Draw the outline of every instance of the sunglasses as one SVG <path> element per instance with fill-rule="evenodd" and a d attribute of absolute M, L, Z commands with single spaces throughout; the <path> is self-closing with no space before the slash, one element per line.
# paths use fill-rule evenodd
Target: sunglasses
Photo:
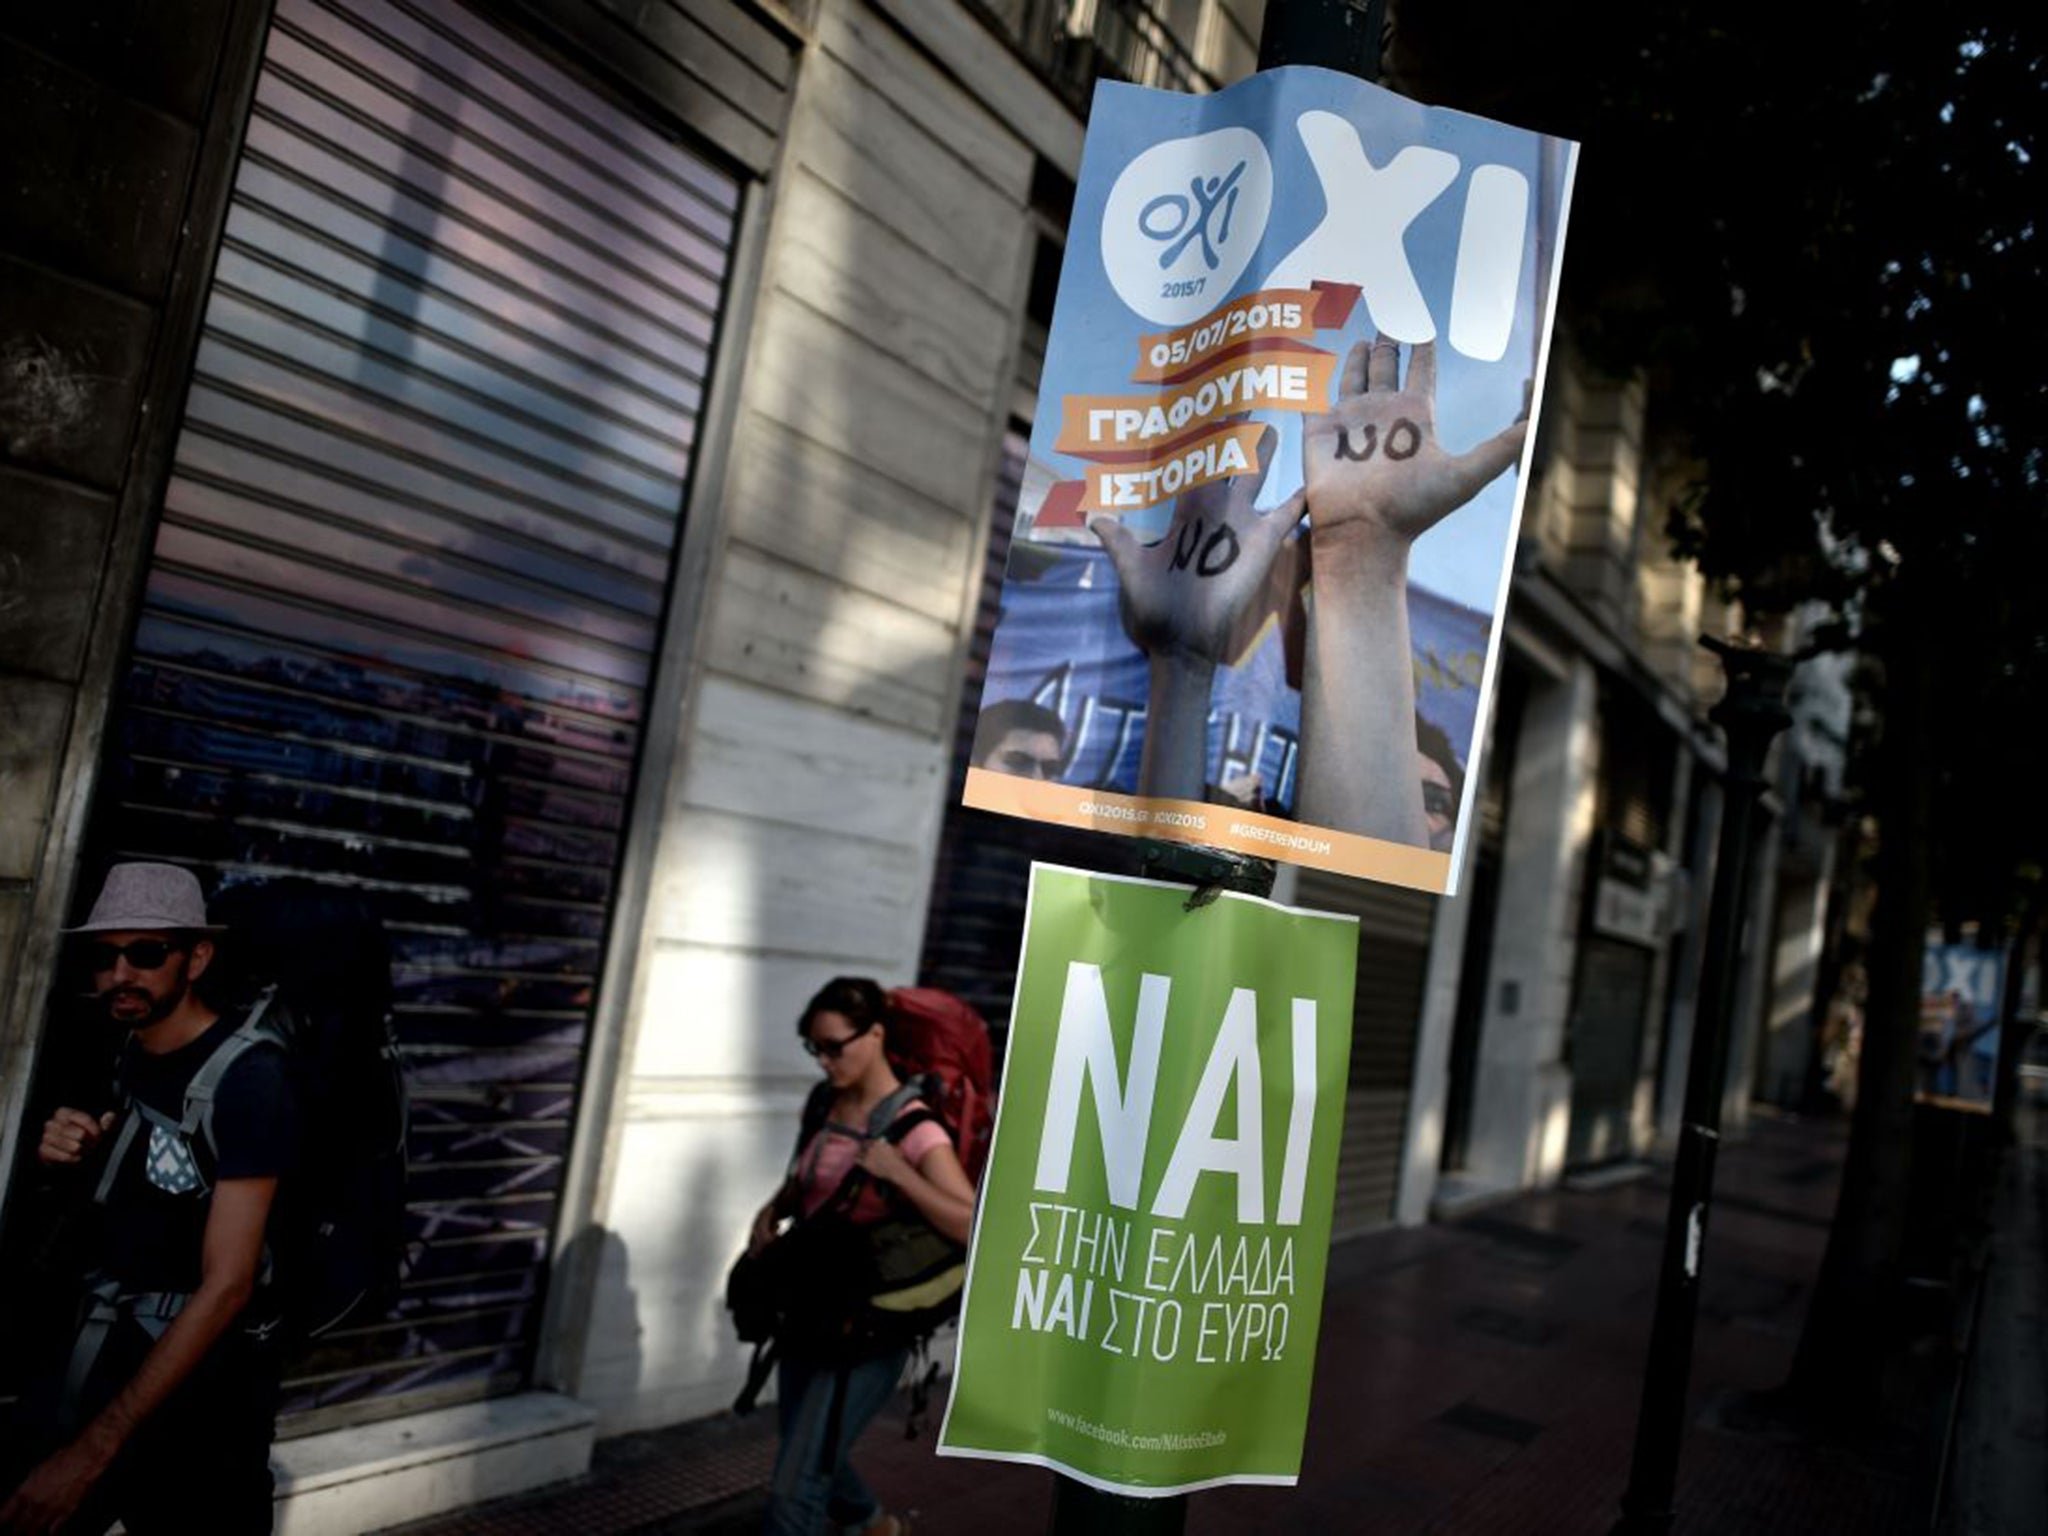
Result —
<path fill-rule="evenodd" d="M 134 969 L 146 971 L 161 968 L 174 953 L 182 953 L 187 947 L 183 944 L 159 939 L 146 939 L 121 945 L 103 941 L 91 944 L 88 949 L 91 965 L 98 972 L 110 972 L 124 957 Z"/>
<path fill-rule="evenodd" d="M 803 1041 L 803 1049 L 815 1059 L 837 1061 L 845 1050 L 863 1038 L 869 1031 L 862 1032 L 837 1040 L 822 1041 L 806 1036 Z"/>

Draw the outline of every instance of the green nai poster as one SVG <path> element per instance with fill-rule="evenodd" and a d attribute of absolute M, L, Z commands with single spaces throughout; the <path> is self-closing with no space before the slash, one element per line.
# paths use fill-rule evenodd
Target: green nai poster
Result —
<path fill-rule="evenodd" d="M 1355 921 L 1228 893 L 1190 911 L 1186 886 L 1035 865 L 996 1129 L 972 1243 L 953 1389 L 940 1439 L 940 1453 L 1036 1463 L 1114 1491 L 1160 1496 L 1233 1482 L 1292 1485 L 1299 1473 L 1323 1292 L 1348 1060 L 1357 937 Z"/>

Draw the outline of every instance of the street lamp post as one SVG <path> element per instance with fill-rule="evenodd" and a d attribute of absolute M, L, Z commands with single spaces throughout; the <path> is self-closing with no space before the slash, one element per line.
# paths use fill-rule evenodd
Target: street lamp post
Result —
<path fill-rule="evenodd" d="M 1713 1185 L 1755 810 L 1765 785 L 1764 764 L 1772 741 L 1792 719 L 1784 701 L 1792 672 L 1802 658 L 1707 637 L 1701 643 L 1720 657 L 1727 679 L 1726 694 L 1709 715 L 1726 736 L 1727 758 L 1723 816 L 1687 1076 L 1684 1111 L 1674 1170 L 1658 1290 L 1630 1475 L 1614 1536 L 1661 1536 L 1673 1529 L 1676 1476 L 1696 1322 L 1702 1258 Z"/>

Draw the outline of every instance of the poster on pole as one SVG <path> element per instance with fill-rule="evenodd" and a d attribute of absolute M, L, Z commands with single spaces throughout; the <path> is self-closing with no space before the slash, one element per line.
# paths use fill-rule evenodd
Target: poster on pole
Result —
<path fill-rule="evenodd" d="M 1923 974 L 1916 1056 L 1915 1101 L 1982 1113 L 1991 1111 L 1997 1073 L 2005 959 L 2004 953 L 1969 943 L 1946 943 L 1938 935 L 1929 937 L 1923 952 Z"/>
<path fill-rule="evenodd" d="M 969 806 L 1073 826 L 1215 846 L 1448 893 L 1477 798 L 1478 757 L 1531 452 L 1531 401 L 1540 399 L 1576 145 L 1466 114 L 1423 106 L 1344 74 L 1290 66 L 1199 97 L 1104 82 L 1095 95 L 964 800 Z"/>
<path fill-rule="evenodd" d="M 1187 886 L 1034 864 L 1002 1095 L 973 1235 L 952 1390 L 939 1453 L 1045 1465 L 1099 1488 L 1155 1497 L 1228 1483 L 1292 1484 L 1298 1479 L 1323 1294 L 1349 1054 L 1357 931 L 1355 919 L 1309 912 L 1230 892 L 1190 910 Z"/>

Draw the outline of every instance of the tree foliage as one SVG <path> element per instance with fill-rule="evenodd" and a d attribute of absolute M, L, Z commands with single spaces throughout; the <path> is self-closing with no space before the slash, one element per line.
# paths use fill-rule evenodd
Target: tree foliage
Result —
<path fill-rule="evenodd" d="M 2044 412 L 2042 239 L 2045 23 L 2005 7 L 1897 7 L 1864 0 L 1764 9 L 1658 2 L 1508 9 L 1467 0 L 1400 7 L 1394 57 L 1418 93 L 1578 138 L 1585 144 L 1567 260 L 1566 314 L 1579 338 L 1609 363 L 1648 370 L 1665 423 L 1709 469 L 1674 521 L 1683 547 L 1760 609 L 1816 598 L 1846 604 L 1913 560 L 1996 576 L 2006 553 L 2039 553 Z"/>
<path fill-rule="evenodd" d="M 1584 146 L 1566 263 L 1565 320 L 1598 361 L 1649 375 L 1658 428 L 1703 473 L 1669 511 L 1674 542 L 1758 614 L 1819 600 L 1889 663 L 1914 650 L 1936 670 L 1938 710 L 1933 739 L 1913 744 L 1935 756 L 1937 887 L 1950 917 L 1998 917 L 2014 882 L 2048 850 L 2048 820 L 2032 806 L 2030 720 L 2048 694 L 2048 607 L 2034 595 L 2048 564 L 2048 388 L 2042 124 L 2048 117 L 2048 20 L 2038 10 L 1987 6 L 1902 7 L 1857 0 L 1749 10 L 1675 0 L 1511 9 L 1469 0 L 1397 5 L 1391 64 L 1412 93 L 1581 139 Z M 2007 819 L 2007 835 L 1985 836 L 1991 806 Z"/>
<path fill-rule="evenodd" d="M 1649 377 L 1654 429 L 1701 473 L 1668 514 L 1675 544 L 1758 613 L 1820 603 L 1865 652 L 1873 736 L 1860 743 L 1858 772 L 1880 829 L 1879 895 L 1859 1106 L 1839 1208 L 1801 1353 L 1800 1382 L 1830 1382 L 1840 1402 L 1868 1393 L 1903 1261 L 1919 939 L 1931 914 L 1999 922 L 2038 894 L 2048 841 L 2031 727 L 2048 699 L 2048 606 L 2037 594 L 2048 568 L 2048 382 L 2041 125 L 2048 120 L 2048 14 L 1967 2 L 1920 8 L 1857 0 L 1747 9 L 1673 0 L 1507 9 L 1471 0 L 1411 0 L 1396 7 L 1392 68 L 1410 93 L 1577 138 L 1585 145 L 1566 258 L 1565 321 L 1595 360 Z"/>

